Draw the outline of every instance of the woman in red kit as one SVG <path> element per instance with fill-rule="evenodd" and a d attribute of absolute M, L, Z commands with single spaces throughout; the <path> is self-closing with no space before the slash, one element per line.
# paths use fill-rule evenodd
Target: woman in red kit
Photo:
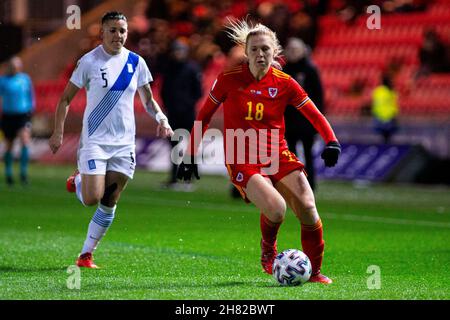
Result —
<path fill-rule="evenodd" d="M 260 209 L 261 245 L 261 263 L 265 273 L 272 274 L 272 265 L 277 253 L 276 239 L 279 228 L 284 219 L 287 205 L 293 210 L 301 224 L 301 239 L 302 249 L 311 260 L 312 268 L 311 282 L 332 283 L 331 279 L 321 274 L 321 269 L 324 246 L 322 223 L 316 208 L 314 195 L 304 172 L 304 166 L 288 148 L 284 136 L 284 112 L 287 105 L 293 105 L 311 122 L 326 143 L 322 156 L 327 166 L 334 166 L 337 162 L 341 149 L 337 139 L 329 123 L 316 107 L 299 84 L 290 76 L 282 72 L 276 60 L 282 49 L 274 32 L 262 24 L 250 25 L 243 20 L 229 25 L 229 34 L 234 42 L 244 47 L 248 61 L 219 75 L 211 90 L 209 97 L 198 114 L 197 121 L 201 121 L 202 135 L 206 130 L 212 116 L 223 102 L 225 138 L 225 162 L 233 184 L 239 189 L 244 199 L 254 204 Z M 192 161 L 185 161 L 180 164 L 178 172 L 178 179 L 190 180 L 193 174 L 199 178 L 196 164 Z M 195 155 L 199 141 L 194 141 L 196 126 L 191 133 L 191 146 L 188 153 Z"/>

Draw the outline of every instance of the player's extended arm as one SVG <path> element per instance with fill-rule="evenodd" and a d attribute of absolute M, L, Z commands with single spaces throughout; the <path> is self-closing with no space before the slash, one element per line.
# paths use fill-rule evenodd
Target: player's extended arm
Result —
<path fill-rule="evenodd" d="M 321 155 L 322 159 L 324 159 L 326 166 L 331 167 L 336 165 L 339 155 L 341 151 L 341 147 L 331 126 L 328 121 L 324 116 L 317 108 L 311 100 L 298 110 L 305 116 L 319 133 L 327 145 Z"/>
<path fill-rule="evenodd" d="M 201 122 L 201 134 L 198 133 L 199 126 L 194 125 L 191 131 L 190 140 L 189 145 L 186 152 L 185 158 L 180 164 L 177 173 L 177 179 L 181 180 L 190 181 L 193 175 L 198 179 L 200 179 L 198 172 L 198 168 L 195 162 L 195 157 L 202 138 L 209 125 L 209 124 L 214 113 L 217 109 L 220 103 L 214 102 L 209 96 L 203 106 L 199 112 L 196 119 L 196 123 Z"/>
<path fill-rule="evenodd" d="M 200 127 L 194 126 L 191 131 L 191 137 L 189 146 L 188 150 L 188 154 L 192 155 L 196 155 L 199 145 L 204 134 L 209 126 L 211 119 L 218 107 L 220 103 L 219 104 L 215 102 L 208 97 L 199 112 L 196 118 L 196 123 L 201 122 L 201 134 L 199 134 L 195 131 Z M 199 139 L 196 138 L 199 137 Z"/>
<path fill-rule="evenodd" d="M 173 135 L 173 131 L 169 124 L 168 119 L 162 111 L 158 103 L 153 97 L 152 91 L 149 83 L 138 88 L 139 95 L 142 103 L 147 113 L 151 116 L 158 122 L 157 131 L 157 136 L 165 137 L 169 137 Z"/>
<path fill-rule="evenodd" d="M 65 88 L 61 97 L 57 105 L 55 116 L 54 130 L 52 135 L 49 139 L 49 145 L 52 152 L 56 153 L 62 144 L 63 141 L 64 127 L 65 120 L 67 115 L 70 103 L 77 92 L 78 92 L 79 88 L 69 81 Z"/>

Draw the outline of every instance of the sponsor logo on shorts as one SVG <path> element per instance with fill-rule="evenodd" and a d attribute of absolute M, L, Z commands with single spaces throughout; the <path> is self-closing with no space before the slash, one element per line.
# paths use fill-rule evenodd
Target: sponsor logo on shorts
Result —
<path fill-rule="evenodd" d="M 92 159 L 88 161 L 88 166 L 90 170 L 92 170 L 96 169 L 96 167 L 95 160 Z"/>
<path fill-rule="evenodd" d="M 238 182 L 242 182 L 244 179 L 244 175 L 241 173 L 243 172 L 239 172 L 236 177 L 236 181 Z"/>

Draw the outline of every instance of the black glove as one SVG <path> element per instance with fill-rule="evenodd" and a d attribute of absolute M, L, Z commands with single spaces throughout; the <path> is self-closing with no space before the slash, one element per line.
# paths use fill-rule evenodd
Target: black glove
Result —
<path fill-rule="evenodd" d="M 196 163 L 194 163 L 194 161 L 193 156 L 191 159 L 191 163 L 187 164 L 185 164 L 183 160 L 178 167 L 177 174 L 177 179 L 180 180 L 191 181 L 192 177 L 192 175 L 194 175 L 196 179 L 200 179 L 198 172 L 198 167 Z"/>
<path fill-rule="evenodd" d="M 324 150 L 321 155 L 321 157 L 324 161 L 326 166 L 328 167 L 332 167 L 336 165 L 339 156 L 341 152 L 341 148 L 340 144 L 336 141 L 330 141 L 326 146 Z"/>

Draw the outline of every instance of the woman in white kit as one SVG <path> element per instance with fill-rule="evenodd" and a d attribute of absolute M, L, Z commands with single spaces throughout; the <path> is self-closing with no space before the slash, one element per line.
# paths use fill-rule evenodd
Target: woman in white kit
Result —
<path fill-rule="evenodd" d="M 101 27 L 102 44 L 84 55 L 79 61 L 58 103 L 55 115 L 55 128 L 49 140 L 49 145 L 53 153 L 57 152 L 63 141 L 64 125 L 70 102 L 81 87 L 85 87 L 87 94 L 87 103 L 83 118 L 83 125 L 78 153 L 78 168 L 72 176 L 67 179 L 67 188 L 69 192 L 76 192 L 77 197 L 84 206 L 98 206 L 88 228 L 88 233 L 81 252 L 76 262 L 79 267 L 96 268 L 92 254 L 114 219 L 117 202 L 129 179 L 133 178 L 135 167 L 135 136 L 134 97 L 137 89 L 145 109 L 158 122 L 157 135 L 163 138 L 171 136 L 173 132 L 166 117 L 153 97 L 150 84 L 153 79 L 145 61 L 138 55 L 128 50 L 124 46 L 128 34 L 126 17 L 121 12 L 108 12 L 102 18 Z"/>

